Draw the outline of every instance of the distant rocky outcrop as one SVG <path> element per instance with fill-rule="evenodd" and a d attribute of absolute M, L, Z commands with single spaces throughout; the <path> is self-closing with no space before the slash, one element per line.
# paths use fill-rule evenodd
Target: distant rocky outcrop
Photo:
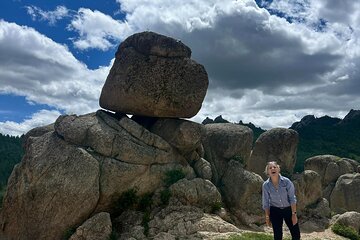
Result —
<path fill-rule="evenodd" d="M 111 111 L 129 113 L 129 114 L 156 117 L 174 117 L 189 118 L 195 116 L 200 109 L 208 87 L 208 77 L 205 68 L 201 65 L 190 59 L 191 55 L 191 51 L 186 45 L 181 42 L 171 38 L 151 32 L 143 32 L 131 36 L 121 43 L 116 54 L 116 58 L 111 70 L 103 87 L 100 99 L 100 106 Z"/>
<path fill-rule="evenodd" d="M 299 130 L 306 127 L 311 126 L 317 125 L 324 126 L 331 126 L 337 124 L 342 120 L 338 118 L 333 118 L 328 116 L 324 116 L 316 119 L 314 115 L 308 115 L 306 116 L 305 116 L 298 122 L 293 123 L 290 129 Z"/>
<path fill-rule="evenodd" d="M 313 156 L 329 154 L 360 161 L 360 139 L 359 135 L 360 129 L 360 119 L 359 114 L 360 110 L 354 110 L 352 109 L 342 120 L 338 118 L 326 116 L 320 117 L 317 118 L 311 115 L 306 116 L 299 122 L 294 123 L 290 128 L 296 130 L 299 134 L 299 143 L 297 155 L 297 162 L 295 168 L 296 173 L 304 170 L 304 164 L 305 160 Z"/>
<path fill-rule="evenodd" d="M 217 116 L 214 120 L 208 117 L 207 118 L 203 120 L 202 124 L 207 125 L 205 124 L 220 123 L 229 123 L 229 121 L 223 118 L 222 115 L 218 115 L 220 116 Z"/>
<path fill-rule="evenodd" d="M 352 109 L 350 111 L 339 124 L 344 125 L 349 124 L 360 123 L 360 110 L 356 110 Z"/>

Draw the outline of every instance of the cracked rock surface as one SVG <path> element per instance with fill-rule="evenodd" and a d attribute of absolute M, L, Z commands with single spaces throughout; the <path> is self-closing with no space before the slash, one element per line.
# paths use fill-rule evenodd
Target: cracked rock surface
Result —
<path fill-rule="evenodd" d="M 60 116 L 55 124 L 55 131 L 49 131 L 42 135 L 35 137 L 29 136 L 26 145 L 26 153 L 21 163 L 17 165 L 10 178 L 0 217 L 0 225 L 4 235 L 9 236 L 13 239 L 61 239 L 66 231 L 73 227 L 78 226 L 95 213 L 106 211 L 111 213 L 114 205 L 122 193 L 130 189 L 137 189 L 138 194 L 152 192 L 163 184 L 164 173 L 172 169 L 181 169 L 189 179 L 194 178 L 194 171 L 176 150 L 160 137 L 150 132 L 124 115 L 119 117 L 103 111 L 80 116 L 72 115 Z"/>

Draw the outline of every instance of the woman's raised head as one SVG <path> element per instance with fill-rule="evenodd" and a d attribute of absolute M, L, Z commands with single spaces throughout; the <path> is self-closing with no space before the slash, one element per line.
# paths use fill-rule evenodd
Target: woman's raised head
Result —
<path fill-rule="evenodd" d="M 280 173 L 280 165 L 275 161 L 272 161 L 268 162 L 265 168 L 265 169 L 264 173 L 268 176 L 270 176 L 272 172 L 276 173 Z"/>

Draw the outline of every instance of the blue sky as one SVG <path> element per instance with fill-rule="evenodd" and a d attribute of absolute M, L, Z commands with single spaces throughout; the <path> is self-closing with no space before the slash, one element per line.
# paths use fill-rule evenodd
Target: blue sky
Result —
<path fill-rule="evenodd" d="M 35 127 L 51 123 L 61 114 L 84 114 L 99 109 L 98 100 L 101 90 L 112 64 L 117 45 L 133 33 L 150 30 L 179 39 L 192 49 L 192 58 L 204 65 L 209 75 L 209 88 L 201 110 L 192 120 L 200 122 L 206 117 L 214 118 L 219 115 L 233 122 L 251 122 L 264 128 L 287 127 L 309 113 L 318 116 L 326 115 L 343 118 L 350 109 L 359 109 L 360 101 L 360 38 L 360 2 L 349 0 L 342 1 L 308 0 L 271 1 L 257 0 L 186 0 L 108 0 L 98 1 L 92 0 L 62 1 L 2 0 L 0 4 L 0 134 L 20 135 Z"/>

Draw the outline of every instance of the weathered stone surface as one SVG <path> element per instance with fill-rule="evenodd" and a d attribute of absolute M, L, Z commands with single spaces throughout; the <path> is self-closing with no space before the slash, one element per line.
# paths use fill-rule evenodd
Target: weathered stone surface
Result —
<path fill-rule="evenodd" d="M 205 125 L 205 133 L 203 141 L 203 144 L 205 152 L 205 159 L 211 163 L 213 179 L 212 180 L 217 186 L 220 180 L 228 167 L 228 163 L 233 157 L 244 163 L 246 163 L 250 155 L 251 147 L 252 146 L 253 134 L 251 129 L 247 127 L 235 124 L 229 123 L 219 123 L 215 124 L 209 124 Z"/>
<path fill-rule="evenodd" d="M 177 149 L 183 154 L 187 154 L 195 150 L 200 147 L 201 143 L 202 136 L 205 130 L 203 125 L 198 123 L 193 122 L 181 119 L 166 118 L 162 118 L 157 120 L 152 126 L 150 130 L 151 132 L 156 134 L 161 137 L 165 140 L 171 145 Z"/>
<path fill-rule="evenodd" d="M 305 209 L 306 206 L 312 205 L 318 202 L 322 197 L 322 187 L 320 175 L 316 172 L 311 170 L 306 170 L 298 176 L 297 175 L 295 179 L 293 182 L 296 190 L 297 204 L 297 210 L 300 212 Z"/>
<path fill-rule="evenodd" d="M 129 37 L 124 41 L 120 45 L 117 54 L 121 54 L 122 51 L 128 48 L 134 48 L 138 52 L 146 56 L 151 55 L 162 57 L 170 57 L 191 58 L 191 49 L 184 44 L 180 41 L 169 37 L 152 32 L 148 32 L 136 33 Z"/>
<path fill-rule="evenodd" d="M 100 98 L 100 106 L 111 111 L 129 113 L 129 114 L 156 117 L 172 117 L 189 118 L 194 116 L 200 109 L 208 87 L 208 77 L 205 68 L 201 65 L 190 59 L 190 50 L 182 43 L 159 34 L 148 32 L 132 35 L 121 44 L 116 55 L 115 61 L 104 85 Z"/>
<path fill-rule="evenodd" d="M 316 203 L 313 207 L 308 206 L 307 211 L 311 214 L 309 215 L 317 219 L 320 218 L 327 218 L 327 219 L 331 218 L 331 211 L 329 203 L 327 199 L 323 198 L 321 200 Z"/>
<path fill-rule="evenodd" d="M 136 189 L 138 194 L 142 194 L 152 192 L 164 185 L 163 181 L 166 172 L 176 169 L 183 170 L 187 179 L 195 178 L 195 172 L 181 155 L 162 138 L 150 132 L 127 117 L 99 112 L 80 116 L 62 116 L 56 121 L 55 132 L 50 132 L 38 137 L 29 137 L 26 154 L 22 162 L 15 170 L 12 175 L 7 196 L 5 198 L 0 220 L 3 231 L 0 235 L 11 236 L 15 239 L 24 239 L 24 235 L 29 239 L 60 239 L 67 230 L 82 223 L 93 213 L 105 211 L 114 212 L 114 206 L 123 192 L 132 189 Z"/>
<path fill-rule="evenodd" d="M 139 211 L 130 210 L 126 210 L 119 216 L 115 219 L 114 218 L 113 225 L 114 229 L 119 233 L 121 233 L 119 238 L 120 240 L 137 239 L 146 239 L 146 237 L 144 233 L 144 228 L 142 225 L 143 217 L 144 213 Z"/>
<path fill-rule="evenodd" d="M 61 239 L 64 233 L 72 227 L 80 224 L 86 220 L 91 212 L 95 209 L 99 196 L 99 162 L 83 149 L 68 144 L 62 140 L 53 132 L 49 132 L 40 137 L 34 138 L 30 138 L 31 142 L 27 144 L 26 153 L 22 161 L 14 170 L 9 180 L 7 192 L 5 196 L 0 218 L 0 225 L 4 235 L 11 239 Z"/>
<path fill-rule="evenodd" d="M 71 236 L 69 240 L 108 240 L 111 234 L 112 230 L 112 222 L 111 224 L 110 214 L 105 212 L 102 212 L 97 214 L 85 221 L 82 225 L 77 228 L 75 233 Z"/>
<path fill-rule="evenodd" d="M 136 164 L 149 165 L 159 163 L 172 163 L 181 161 L 186 162 L 186 160 L 180 155 L 164 140 L 160 137 L 150 132 L 140 125 L 125 116 L 118 120 L 109 114 L 101 110 L 94 113 L 78 116 L 73 115 L 69 116 L 62 116 L 58 118 L 55 124 L 55 131 L 68 142 L 93 149 L 96 152 L 104 156 L 115 158 L 124 162 Z"/>
<path fill-rule="evenodd" d="M 31 137 L 39 137 L 49 132 L 54 131 L 54 124 L 49 124 L 49 125 L 38 127 L 32 129 L 26 133 L 22 142 L 26 144 L 28 138 Z"/>
<path fill-rule="evenodd" d="M 213 205 L 217 203 L 221 202 L 221 195 L 214 184 L 208 180 L 203 179 L 199 178 L 196 178 L 191 180 L 182 179 L 177 182 L 170 187 L 170 190 L 173 196 L 185 205 L 197 206 L 210 211 Z"/>
<path fill-rule="evenodd" d="M 233 160 L 229 162 L 229 166 L 222 179 L 222 183 L 221 189 L 223 194 L 224 200 L 229 208 L 238 216 L 243 223 L 250 224 L 259 219 L 253 216 L 263 215 L 263 211 L 261 207 L 261 192 L 263 181 L 261 177 L 257 174 L 248 171 L 244 169 L 239 162 Z"/>
<path fill-rule="evenodd" d="M 340 214 L 334 216 L 331 221 L 332 223 L 333 224 L 337 223 L 345 226 L 353 228 L 357 233 L 360 233 L 360 214 L 359 212 L 351 211 L 350 212 L 346 212 L 342 214 L 338 215 Z"/>
<path fill-rule="evenodd" d="M 333 190 L 330 197 L 330 206 L 332 210 L 338 213 L 343 213 L 347 211 L 355 211 L 360 212 L 360 173 L 356 173 L 354 174 L 345 174 L 339 177 Z"/>
<path fill-rule="evenodd" d="M 341 158 L 333 155 L 319 155 L 306 159 L 304 166 L 305 170 L 312 170 L 318 173 L 321 177 L 323 188 L 334 182 L 342 175 L 347 173 L 351 173 L 355 172 L 352 162 L 345 158 Z"/>
<path fill-rule="evenodd" d="M 211 215 L 204 213 L 202 209 L 192 206 L 187 206 L 179 204 L 181 205 L 169 205 L 161 209 L 155 210 L 150 213 L 149 231 L 148 238 L 144 234 L 144 228 L 142 224 L 143 216 L 143 212 L 127 211 L 115 220 L 114 226 L 121 233 L 119 239 L 123 240 L 136 239 L 164 239 L 168 240 L 173 239 L 190 239 L 194 240 L 199 239 L 218 239 L 223 234 L 227 233 L 231 234 L 241 232 L 238 228 L 215 215 Z"/>
<path fill-rule="evenodd" d="M 289 174 L 293 174 L 293 169 L 295 165 L 296 159 L 296 155 L 297 145 L 299 140 L 298 133 L 294 130 L 282 128 L 275 128 L 262 133 L 256 141 L 249 161 L 247 165 L 247 169 L 256 173 L 260 175 L 265 179 L 268 177 L 264 174 L 264 170 L 267 162 L 272 161 L 276 161 L 281 167 L 281 171 Z"/>
<path fill-rule="evenodd" d="M 226 222 L 219 217 L 215 215 L 210 215 L 205 213 L 200 209 L 190 206 L 169 206 L 157 213 L 154 217 L 149 223 L 150 228 L 149 233 L 150 236 L 155 236 L 161 232 L 165 232 L 170 234 L 181 239 L 183 238 L 194 239 L 203 239 L 201 232 L 215 232 L 219 233 L 224 232 L 239 232 L 238 228 L 231 224 Z"/>
<path fill-rule="evenodd" d="M 211 164 L 207 161 L 205 159 L 201 158 L 201 159 L 195 162 L 194 167 L 195 173 L 201 178 L 206 179 L 211 181 L 212 177 L 212 175 Z"/>
<path fill-rule="evenodd" d="M 323 231 L 329 227 L 330 222 L 329 220 L 331 216 L 331 211 L 328 200 L 324 198 L 322 198 L 317 202 L 310 205 L 309 205 L 299 213 L 301 215 L 300 220 L 301 227 L 302 231 L 312 232 L 317 231 L 317 232 L 322 231 Z"/>
<path fill-rule="evenodd" d="M 116 206 L 117 201 L 122 193 L 131 189 L 136 189 L 138 195 L 154 192 L 155 190 L 164 185 L 164 181 L 165 173 L 171 170 L 178 169 L 182 171 L 187 179 L 191 179 L 195 178 L 195 174 L 192 168 L 188 165 L 182 165 L 178 163 L 160 164 L 154 164 L 150 166 L 139 165 L 133 164 L 129 164 L 112 159 L 107 158 L 103 160 L 102 165 L 100 183 L 100 188 L 101 192 L 97 207 L 95 211 L 97 212 L 102 211 L 107 211 L 111 212 Z"/>

